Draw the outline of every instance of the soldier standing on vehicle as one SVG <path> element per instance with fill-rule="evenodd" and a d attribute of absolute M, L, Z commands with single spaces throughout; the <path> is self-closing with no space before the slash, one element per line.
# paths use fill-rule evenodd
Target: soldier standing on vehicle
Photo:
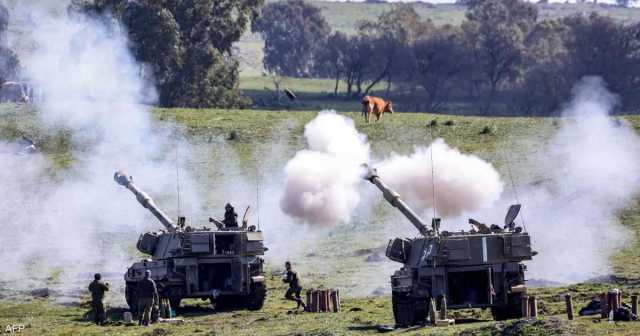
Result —
<path fill-rule="evenodd" d="M 146 270 L 145 273 L 144 278 L 138 282 L 137 291 L 136 291 L 138 298 L 138 313 L 140 314 L 139 321 L 139 325 L 148 326 L 150 321 L 153 306 L 154 302 L 158 302 L 158 294 L 156 285 L 154 281 L 150 278 L 151 272 L 150 270 Z"/>
<path fill-rule="evenodd" d="M 285 294 L 285 298 L 293 301 L 297 302 L 296 310 L 301 306 L 306 310 L 306 305 L 301 299 L 300 294 L 302 290 L 297 273 L 292 270 L 291 263 L 288 261 L 286 261 L 285 264 L 286 271 L 282 281 L 289 284 L 289 288 Z"/>
<path fill-rule="evenodd" d="M 223 223 L 224 223 L 226 228 L 236 228 L 238 227 L 237 218 L 238 216 L 233 207 L 230 203 L 227 203 L 225 207 L 225 213 Z"/>
<path fill-rule="evenodd" d="M 108 283 L 103 283 L 101 280 L 101 274 L 97 273 L 94 276 L 94 281 L 92 281 L 88 288 L 92 295 L 92 312 L 96 325 L 104 325 L 106 321 L 106 316 L 104 304 L 103 300 L 105 292 L 109 290 L 109 286 Z"/>

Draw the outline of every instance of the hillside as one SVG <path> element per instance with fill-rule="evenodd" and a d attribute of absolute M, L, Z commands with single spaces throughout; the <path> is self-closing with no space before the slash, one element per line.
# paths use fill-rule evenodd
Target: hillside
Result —
<path fill-rule="evenodd" d="M 186 324 L 176 326 L 157 325 L 147 330 L 115 324 L 104 329 L 92 326 L 81 317 L 88 310 L 86 294 L 80 290 L 78 299 L 62 306 L 53 299 L 36 299 L 25 293 L 0 300 L 0 324 L 23 323 L 27 325 L 24 335 L 60 334 L 179 335 L 320 335 L 375 334 L 378 324 L 392 324 L 387 275 L 399 266 L 389 261 L 367 262 L 360 251 L 382 247 L 389 238 L 399 235 L 414 236 L 412 227 L 374 193 L 372 198 L 380 209 L 373 221 L 363 221 L 365 217 L 357 217 L 350 223 L 330 229 L 310 230 L 299 227 L 295 242 L 290 242 L 290 233 L 279 228 L 283 218 L 271 215 L 268 210 L 276 201 L 264 196 L 259 215 L 271 251 L 267 253 L 270 293 L 265 309 L 257 313 L 245 311 L 214 313 L 201 302 L 186 302 L 193 307 L 185 311 Z M 186 163 L 189 171 L 197 178 L 206 208 L 215 210 L 228 200 L 229 193 L 218 192 L 235 183 L 241 194 L 253 194 L 255 171 L 261 171 L 264 188 L 279 183 L 279 171 L 286 160 L 302 146 L 303 125 L 314 117 L 315 111 L 288 112 L 284 111 L 157 109 L 152 113 L 159 128 L 178 126 L 193 155 Z M 443 138 L 466 153 L 473 153 L 496 165 L 502 174 L 506 174 L 504 149 L 508 147 L 513 165 L 534 154 L 537 148 L 525 144 L 544 142 L 558 126 L 558 119 L 524 118 L 482 118 L 406 113 L 386 117 L 382 123 L 365 125 L 357 112 L 344 112 L 345 116 L 353 118 L 359 131 L 367 135 L 377 156 L 393 151 L 406 153 L 415 145 L 429 144 L 432 134 L 426 125 L 434 118 L 438 122 L 432 136 Z M 580 335 L 610 333 L 633 336 L 638 324 L 620 324 L 594 323 L 592 318 L 581 318 L 569 323 L 563 315 L 563 293 L 571 291 L 576 299 L 576 307 L 582 306 L 594 295 L 613 286 L 620 287 L 627 293 L 640 290 L 640 239 L 640 206 L 634 206 L 620 214 L 623 225 L 630 230 L 629 244 L 610 259 L 614 275 L 596 283 L 534 289 L 540 300 L 542 322 L 530 326 L 509 324 L 510 328 L 526 328 L 526 335 L 542 335 L 562 333 Z M 0 139 L 15 139 L 24 133 L 33 136 L 47 156 L 62 169 L 75 165 L 84 149 L 71 141 L 63 130 L 44 129 L 37 120 L 37 113 L 12 105 L 1 107 Z M 278 279 L 284 258 L 292 259 L 300 273 L 305 287 L 323 286 L 340 288 L 344 297 L 344 314 L 288 314 L 293 305 L 281 299 L 285 289 Z M 463 310 L 453 314 L 459 318 L 470 318 L 481 322 L 436 330 L 436 335 L 454 335 L 464 330 L 485 335 L 495 328 L 486 313 L 478 310 Z M 524 186 L 540 176 L 518 175 L 515 182 Z M 121 292 L 110 293 L 113 307 L 122 307 Z M 398 333 L 404 335 L 420 335 L 433 329 L 419 328 Z M 640 117 L 624 117 L 636 130 L 640 129 Z M 122 281 L 116 270 L 110 281 L 117 286 Z M 136 232 L 121 244 L 134 245 Z M 171 206 L 167 208 L 171 217 L 176 213 Z M 160 198 L 159 204 L 169 204 L 168 200 Z M 50 286 L 56 286 L 56 277 L 52 277 Z M 231 132 L 236 132 L 235 140 L 229 140 Z M 493 131 L 482 135 L 485 126 Z M 112 318 L 120 319 L 116 309 Z M 453 126 L 443 125 L 451 119 Z M 152 221 L 148 228 L 157 228 Z M 138 180 L 145 184 L 144 175 Z"/>

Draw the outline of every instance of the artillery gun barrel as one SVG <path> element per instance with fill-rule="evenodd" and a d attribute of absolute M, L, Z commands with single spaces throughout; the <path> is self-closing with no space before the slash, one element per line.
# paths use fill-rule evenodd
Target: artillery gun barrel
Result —
<path fill-rule="evenodd" d="M 386 201 L 396 208 L 409 219 L 409 220 L 417 229 L 422 235 L 427 236 L 428 234 L 428 228 L 422 219 L 401 199 L 399 194 L 386 185 L 377 174 L 376 170 L 368 167 L 368 171 L 364 178 L 372 183 L 380 190 L 381 190 Z"/>
<path fill-rule="evenodd" d="M 151 197 L 147 195 L 144 191 L 140 190 L 133 182 L 131 178 L 122 172 L 116 172 L 114 175 L 114 180 L 119 184 L 125 187 L 131 191 L 136 197 L 136 198 L 141 205 L 149 210 L 165 227 L 169 232 L 176 232 L 177 228 L 174 224 L 163 211 L 158 208 Z"/>

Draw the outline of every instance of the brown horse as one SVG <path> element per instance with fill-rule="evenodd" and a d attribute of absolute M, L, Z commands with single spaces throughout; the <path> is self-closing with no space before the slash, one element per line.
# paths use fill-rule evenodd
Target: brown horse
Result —
<path fill-rule="evenodd" d="M 391 101 L 386 101 L 378 97 L 370 96 L 363 96 L 362 103 L 362 114 L 365 118 L 366 122 L 369 124 L 371 112 L 376 116 L 376 121 L 379 121 L 382 117 L 383 113 L 387 112 L 392 114 L 394 112 Z"/>

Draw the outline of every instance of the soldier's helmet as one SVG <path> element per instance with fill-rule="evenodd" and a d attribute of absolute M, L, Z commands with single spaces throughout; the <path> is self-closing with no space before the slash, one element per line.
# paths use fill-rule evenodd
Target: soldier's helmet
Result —
<path fill-rule="evenodd" d="M 96 280 L 100 280 L 101 278 L 101 274 L 99 273 L 95 273 L 94 275 L 94 279 Z"/>
<path fill-rule="evenodd" d="M 232 208 L 231 204 L 229 203 L 228 202 L 225 206 L 226 207 L 224 208 L 228 210 Z"/>
<path fill-rule="evenodd" d="M 285 266 L 288 270 L 291 266 L 291 263 L 288 261 L 285 262 Z"/>
<path fill-rule="evenodd" d="M 146 278 L 150 277 L 151 273 L 151 270 L 145 270 L 145 276 Z"/>

